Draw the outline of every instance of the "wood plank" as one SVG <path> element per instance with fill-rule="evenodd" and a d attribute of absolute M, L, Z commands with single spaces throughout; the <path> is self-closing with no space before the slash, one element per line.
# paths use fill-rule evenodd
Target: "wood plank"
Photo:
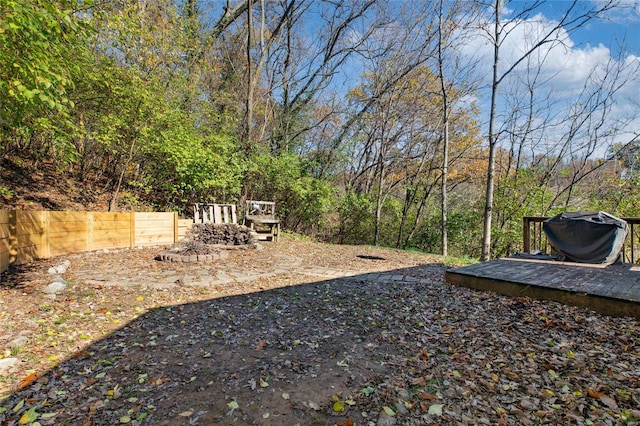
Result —
<path fill-rule="evenodd" d="M 0 239 L 8 239 L 10 236 L 10 225 L 7 223 L 0 223 Z"/>
<path fill-rule="evenodd" d="M 231 213 L 231 223 L 236 224 L 238 223 L 237 218 L 237 207 L 234 203 L 233 205 L 230 205 Z"/>
<path fill-rule="evenodd" d="M 215 204 L 212 206 L 213 212 L 213 222 L 217 224 L 225 223 L 227 222 L 223 222 L 223 211 L 222 213 L 223 208 L 221 205 Z M 225 219 L 226 217 L 226 210 L 225 213 Z"/>
<path fill-rule="evenodd" d="M 599 265 L 573 264 L 568 265 L 560 262 L 531 262 L 520 259 L 514 263 L 513 259 L 499 259 L 465 267 L 451 269 L 446 272 L 445 279 L 449 283 L 485 291 L 492 291 L 511 296 L 524 296 L 541 299 L 547 299 L 589 308 L 610 315 L 640 317 L 640 272 L 636 266 L 627 264 L 616 264 L 603 268 Z"/>
<path fill-rule="evenodd" d="M 102 230 L 94 232 L 94 241 L 102 241 L 106 239 L 110 239 L 115 238 L 122 240 L 128 240 L 129 236 L 129 229 L 114 229 L 112 230 Z"/>
<path fill-rule="evenodd" d="M 93 212 L 94 217 L 94 221 L 99 222 L 129 222 L 130 213 L 118 212 Z"/>
<path fill-rule="evenodd" d="M 128 217 L 126 221 L 96 221 L 94 218 L 93 226 L 94 232 L 98 231 L 117 230 L 129 231 L 130 224 Z"/>
<path fill-rule="evenodd" d="M 163 220 L 170 220 L 174 212 L 135 212 L 136 220 L 148 221 Z"/>

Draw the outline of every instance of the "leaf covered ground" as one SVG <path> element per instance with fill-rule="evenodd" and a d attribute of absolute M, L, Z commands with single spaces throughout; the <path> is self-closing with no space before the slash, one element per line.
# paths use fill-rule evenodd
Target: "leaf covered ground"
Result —
<path fill-rule="evenodd" d="M 636 319 L 610 317 L 553 302 L 507 297 L 448 285 L 444 281 L 445 267 L 437 257 L 371 247 L 339 246 L 285 238 L 277 244 L 265 243 L 261 251 L 231 251 L 226 260 L 206 265 L 165 263 L 153 260 L 159 248 L 91 253 L 44 261 L 3 274 L 0 293 L 0 357 L 19 361 L 0 372 L 0 424 L 81 425 L 145 424 L 164 425 L 427 425 L 564 424 L 593 425 L 640 424 L 640 327 Z M 63 276 L 69 286 L 52 300 L 41 290 L 53 280 L 47 269 L 69 259 L 70 269 Z"/>

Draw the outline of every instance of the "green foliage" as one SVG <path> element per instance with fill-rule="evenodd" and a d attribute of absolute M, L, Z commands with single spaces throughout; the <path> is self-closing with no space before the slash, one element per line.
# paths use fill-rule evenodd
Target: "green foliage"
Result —
<path fill-rule="evenodd" d="M 381 236 L 379 244 L 383 246 L 393 247 L 396 243 L 398 229 L 401 220 L 403 205 L 400 199 L 393 197 L 385 197 L 382 207 L 382 211 L 380 224 Z"/>
<path fill-rule="evenodd" d="M 359 194 L 352 191 L 348 191 L 342 198 L 338 210 L 340 218 L 340 226 L 338 236 L 340 243 L 351 244 L 368 244 L 372 243 L 374 234 L 375 219 L 373 214 L 374 202 L 370 196 L 366 194 Z"/>
<path fill-rule="evenodd" d="M 149 167 L 153 167 L 153 173 L 148 174 L 147 184 L 154 189 L 158 204 L 172 206 L 177 208 L 197 202 L 219 200 L 237 199 L 240 191 L 245 163 L 240 154 L 236 152 L 234 142 L 231 138 L 223 136 L 211 136 L 203 138 L 194 133 L 194 127 L 176 124 L 164 131 L 147 149 L 145 163 Z"/>
<path fill-rule="evenodd" d="M 291 153 L 284 152 L 277 156 L 273 156 L 266 154 L 258 154 L 252 157 L 246 177 L 246 186 L 249 198 L 254 199 L 274 200 L 278 202 L 278 214 L 283 220 L 287 228 L 296 232 L 317 232 L 326 225 L 327 215 L 334 210 L 335 191 L 333 186 L 328 182 L 314 178 L 311 174 L 309 164 L 300 157 Z"/>
<path fill-rule="evenodd" d="M 39 148 L 30 152 L 53 153 L 65 161 L 73 160 L 74 150 L 68 145 L 72 128 L 69 114 L 74 105 L 68 96 L 74 85 L 71 73 L 79 67 L 76 58 L 84 54 L 83 38 L 89 33 L 86 25 L 73 14 L 79 2 L 68 0 L 53 2 L 41 0 L 8 0 L 0 3 L 0 78 L 0 97 L 3 101 L 3 107 L 0 111 L 0 137 L 1 147 L 7 149 L 6 145 L 18 143 L 36 144 Z"/>

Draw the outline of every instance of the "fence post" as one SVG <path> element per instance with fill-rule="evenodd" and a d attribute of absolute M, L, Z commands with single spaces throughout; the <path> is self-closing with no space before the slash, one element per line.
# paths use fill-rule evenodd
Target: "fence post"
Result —
<path fill-rule="evenodd" d="M 92 212 L 87 212 L 87 234 L 88 232 L 87 239 L 87 251 L 93 251 L 94 245 L 94 213 Z"/>
<path fill-rule="evenodd" d="M 8 219 L 9 223 L 9 263 L 12 264 L 17 261 L 18 251 L 17 228 L 17 214 L 16 210 L 10 210 Z"/>
<path fill-rule="evenodd" d="M 525 253 L 529 253 L 530 251 L 530 221 L 528 217 L 523 217 L 523 252 Z"/>
<path fill-rule="evenodd" d="M 130 212 L 129 215 L 129 219 L 130 239 L 129 248 L 133 248 L 135 245 L 135 212 Z"/>
<path fill-rule="evenodd" d="M 174 233 L 173 242 L 174 244 L 178 242 L 179 236 L 179 217 L 177 212 L 173 212 L 173 217 Z"/>
<path fill-rule="evenodd" d="M 41 248 L 38 257 L 42 259 L 46 259 L 50 258 L 51 254 L 50 239 L 51 228 L 50 213 L 49 211 L 42 211 L 40 216 L 41 218 L 42 233 L 41 238 Z"/>

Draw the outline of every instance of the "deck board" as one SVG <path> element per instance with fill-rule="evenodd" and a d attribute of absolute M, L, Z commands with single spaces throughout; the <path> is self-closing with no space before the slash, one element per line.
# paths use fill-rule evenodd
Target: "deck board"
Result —
<path fill-rule="evenodd" d="M 505 258 L 463 267 L 450 269 L 445 274 L 446 281 L 453 284 L 486 291 L 491 291 L 512 296 L 525 296 L 540 299 L 549 299 L 568 304 L 586 307 L 608 315 L 640 317 L 640 269 L 637 265 L 627 264 L 616 264 L 608 266 L 549 261 L 529 260 L 518 258 Z"/>

